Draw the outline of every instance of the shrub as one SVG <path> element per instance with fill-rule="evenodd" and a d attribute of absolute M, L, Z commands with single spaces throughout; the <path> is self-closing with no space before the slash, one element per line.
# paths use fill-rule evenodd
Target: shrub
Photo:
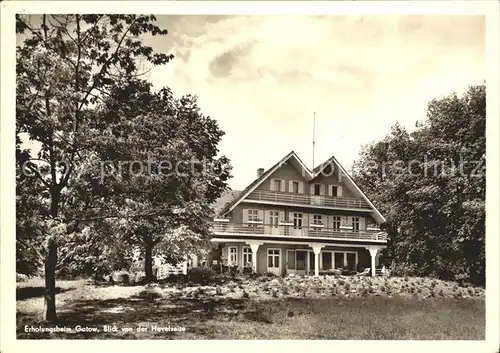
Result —
<path fill-rule="evenodd" d="M 212 284 L 216 281 L 217 275 L 213 270 L 207 267 L 196 267 L 188 270 L 186 280 L 199 285 L 205 285 Z"/>
<path fill-rule="evenodd" d="M 28 278 L 28 276 L 24 274 L 18 273 L 16 273 L 16 281 L 19 282 L 23 282 L 27 280 Z"/>
<path fill-rule="evenodd" d="M 112 278 L 115 283 L 124 284 L 128 284 L 130 283 L 130 279 L 131 277 L 128 271 L 121 270 L 123 271 L 117 271 L 113 272 L 112 277 Z"/>

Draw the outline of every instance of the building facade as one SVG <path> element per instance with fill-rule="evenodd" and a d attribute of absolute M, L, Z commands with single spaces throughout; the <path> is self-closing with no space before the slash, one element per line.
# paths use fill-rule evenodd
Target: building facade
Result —
<path fill-rule="evenodd" d="M 282 276 L 290 274 L 301 275 L 317 275 L 337 269 L 360 271 L 369 267 L 371 275 L 375 275 L 380 250 L 386 247 L 388 235 L 379 228 L 386 220 L 333 156 L 328 160 L 313 170 L 308 169 L 293 151 L 268 170 L 258 168 L 257 177 L 249 186 L 239 193 L 233 193 L 233 198 L 227 201 L 218 212 L 213 221 L 213 237 L 211 241 L 214 247 L 210 261 L 222 261 L 230 265 L 241 267 L 252 267 L 255 272 L 262 274 L 271 273 Z"/>

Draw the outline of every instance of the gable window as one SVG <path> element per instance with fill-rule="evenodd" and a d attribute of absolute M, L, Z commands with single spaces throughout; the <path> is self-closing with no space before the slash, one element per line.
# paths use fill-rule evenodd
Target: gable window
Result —
<path fill-rule="evenodd" d="M 252 252 L 250 247 L 243 247 L 242 252 L 243 262 L 243 266 L 251 266 L 252 260 Z"/>
<path fill-rule="evenodd" d="M 314 214 L 313 217 L 313 224 L 317 225 L 321 225 L 323 224 L 322 219 L 322 215 L 316 214 Z"/>
<path fill-rule="evenodd" d="M 294 181 L 292 183 L 292 192 L 295 193 L 299 193 L 299 183 L 300 182 Z"/>
<path fill-rule="evenodd" d="M 282 181 L 278 179 L 275 179 L 273 180 L 274 184 L 273 190 L 277 191 L 281 191 L 281 185 Z"/>
<path fill-rule="evenodd" d="M 228 260 L 230 264 L 236 264 L 237 262 L 237 247 L 229 247 L 228 250 L 229 255 L 228 256 Z"/>
<path fill-rule="evenodd" d="M 333 185 L 331 186 L 332 190 L 331 188 L 332 195 L 333 197 L 337 197 L 339 196 L 338 191 L 338 187 L 337 185 Z"/>
<path fill-rule="evenodd" d="M 319 184 L 314 184 L 314 188 L 313 189 L 314 195 L 320 195 L 321 193 L 321 185 Z"/>
<path fill-rule="evenodd" d="M 340 230 L 341 222 L 341 217 L 339 216 L 333 216 L 332 219 L 332 228 L 335 230 Z"/>

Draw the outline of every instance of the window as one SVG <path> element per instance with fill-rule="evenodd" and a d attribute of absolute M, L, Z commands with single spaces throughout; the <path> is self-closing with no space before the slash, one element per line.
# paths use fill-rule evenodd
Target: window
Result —
<path fill-rule="evenodd" d="M 281 191 L 281 185 L 282 181 L 277 179 L 274 179 L 274 186 L 273 190 L 276 191 Z"/>
<path fill-rule="evenodd" d="M 334 255 L 334 261 L 335 269 L 342 268 L 344 267 L 344 253 L 342 252 L 335 252 Z"/>
<path fill-rule="evenodd" d="M 287 269 L 291 270 L 295 270 L 296 266 L 296 254 L 295 250 L 287 250 Z"/>
<path fill-rule="evenodd" d="M 253 262 L 252 259 L 252 252 L 250 247 L 243 247 L 242 251 L 243 261 L 243 266 L 251 266 L 249 265 Z"/>
<path fill-rule="evenodd" d="M 338 186 L 334 185 L 330 186 L 332 187 L 332 196 L 335 197 L 339 196 L 338 193 Z"/>
<path fill-rule="evenodd" d="M 359 223 L 360 225 L 359 217 L 352 217 L 352 227 L 353 231 L 359 231 Z"/>
<path fill-rule="evenodd" d="M 259 214 L 258 210 L 253 209 L 249 209 L 248 212 L 248 221 L 260 221 L 259 219 L 258 212 Z"/>
<path fill-rule="evenodd" d="M 324 270 L 328 270 L 332 269 L 332 253 L 330 252 L 322 252 L 322 269 Z"/>
<path fill-rule="evenodd" d="M 314 184 L 314 195 L 320 195 L 321 193 L 321 185 L 319 184 Z"/>
<path fill-rule="evenodd" d="M 237 262 L 237 247 L 229 247 L 229 255 L 228 257 L 229 263 L 234 264 L 238 263 Z"/>
<path fill-rule="evenodd" d="M 293 213 L 293 217 L 294 229 L 301 229 L 302 227 L 302 213 Z"/>
<path fill-rule="evenodd" d="M 322 215 L 316 214 L 314 214 L 313 217 L 313 224 L 317 225 L 321 225 L 323 224 L 322 219 Z"/>
<path fill-rule="evenodd" d="M 270 211 L 269 213 L 269 217 L 270 225 L 274 227 L 278 227 L 279 221 L 279 212 L 277 211 Z"/>
<path fill-rule="evenodd" d="M 300 182 L 294 181 L 292 183 L 292 192 L 295 193 L 299 193 L 299 183 Z"/>
<path fill-rule="evenodd" d="M 340 230 L 341 222 L 341 217 L 339 216 L 333 216 L 332 219 L 333 219 L 332 228 L 335 230 Z"/>

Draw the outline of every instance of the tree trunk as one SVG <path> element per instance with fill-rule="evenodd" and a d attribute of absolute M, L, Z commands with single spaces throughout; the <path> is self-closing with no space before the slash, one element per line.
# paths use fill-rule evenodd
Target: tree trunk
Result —
<path fill-rule="evenodd" d="M 153 272 L 153 265 L 152 252 L 153 248 L 151 244 L 146 243 L 145 250 L 145 272 L 146 280 L 147 282 L 151 282 L 156 280 L 156 278 Z"/>
<path fill-rule="evenodd" d="M 54 239 L 51 235 L 47 241 L 46 249 L 46 253 L 47 251 L 45 262 L 45 281 L 44 304 L 44 320 L 48 322 L 54 323 L 57 319 L 56 308 L 56 303 L 55 299 L 56 294 L 55 277 L 55 270 L 57 262 L 57 246 L 55 238 Z"/>
<path fill-rule="evenodd" d="M 57 242 L 53 235 L 49 234 L 46 245 L 45 272 L 44 308 L 44 320 L 52 323 L 57 320 L 56 305 L 56 286 L 55 282 L 56 278 L 55 272 L 57 263 Z M 53 190 L 51 194 L 51 209 L 50 209 L 52 217 L 56 218 L 58 214 L 60 196 L 59 191 Z"/>

